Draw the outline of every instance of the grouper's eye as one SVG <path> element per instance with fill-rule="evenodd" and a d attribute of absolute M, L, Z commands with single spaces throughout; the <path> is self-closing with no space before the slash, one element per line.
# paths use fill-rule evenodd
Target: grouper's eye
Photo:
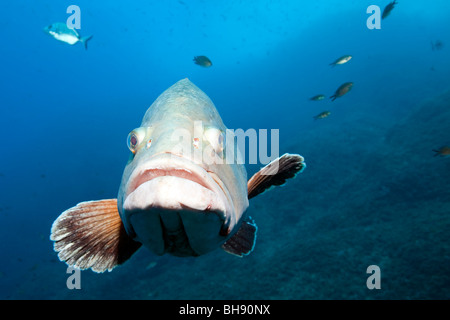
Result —
<path fill-rule="evenodd" d="M 130 132 L 127 138 L 127 143 L 128 147 L 133 154 L 135 154 L 140 145 L 144 140 L 145 139 L 146 131 L 144 128 L 137 128 Z"/>

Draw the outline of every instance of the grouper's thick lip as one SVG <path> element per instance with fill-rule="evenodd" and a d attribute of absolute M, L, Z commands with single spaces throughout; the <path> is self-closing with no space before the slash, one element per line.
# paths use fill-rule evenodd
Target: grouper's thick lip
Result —
<path fill-rule="evenodd" d="M 219 177 L 215 173 L 207 171 L 199 165 L 186 158 L 169 153 L 163 153 L 152 156 L 142 165 L 137 167 L 131 175 L 129 181 L 126 193 L 126 197 L 135 191 L 141 185 L 158 177 L 169 176 L 185 179 L 195 182 L 202 187 L 222 196 L 223 200 L 231 204 L 232 200 L 226 187 Z"/>
<path fill-rule="evenodd" d="M 192 181 L 204 188 L 218 195 L 222 203 L 220 212 L 216 212 L 225 223 L 226 226 L 235 221 L 232 216 L 233 208 L 233 200 L 227 188 L 220 178 L 213 172 L 208 171 L 199 165 L 189 159 L 167 152 L 154 155 L 146 160 L 143 164 L 136 167 L 130 177 L 128 185 L 125 194 L 125 199 L 142 185 L 158 177 L 171 176 Z"/>
<path fill-rule="evenodd" d="M 137 175 L 130 185 L 129 192 L 130 194 L 134 191 L 140 186 L 144 183 L 159 177 L 168 176 L 176 177 L 192 181 L 196 183 L 209 190 L 214 192 L 214 190 L 206 184 L 203 178 L 197 173 L 187 169 L 183 168 L 172 167 L 159 167 L 146 169 L 138 174 Z"/>

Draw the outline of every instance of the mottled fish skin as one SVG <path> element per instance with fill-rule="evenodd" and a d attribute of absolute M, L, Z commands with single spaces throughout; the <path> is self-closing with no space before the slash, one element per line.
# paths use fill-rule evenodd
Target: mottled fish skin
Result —
<path fill-rule="evenodd" d="M 234 161 L 230 164 L 197 162 L 191 157 L 194 153 L 193 141 L 183 141 L 181 151 L 179 139 L 173 139 L 173 133 L 182 130 L 189 136 L 205 141 L 201 138 L 209 135 L 219 140 L 221 133 L 225 134 L 226 128 L 212 101 L 187 78 L 178 82 L 161 94 L 144 115 L 140 128 L 145 128 L 145 142 L 151 140 L 151 147 L 147 148 L 144 142 L 125 168 L 118 196 L 118 209 L 128 234 L 158 255 L 169 253 L 179 256 L 200 255 L 215 249 L 225 242 L 240 224 L 241 219 L 248 205 L 247 192 L 247 174 L 244 166 Z M 194 122 L 202 122 L 203 132 L 195 132 Z M 153 174 L 167 175 L 144 182 Z M 185 241 L 190 247 L 181 247 Z M 192 150 L 191 155 L 183 150 Z M 172 238 L 163 234 L 172 233 Z M 208 147 L 208 140 L 202 147 Z"/>

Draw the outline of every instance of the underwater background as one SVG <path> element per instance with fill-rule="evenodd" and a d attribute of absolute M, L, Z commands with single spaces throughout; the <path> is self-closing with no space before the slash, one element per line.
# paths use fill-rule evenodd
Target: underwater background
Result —
<path fill-rule="evenodd" d="M 1 43 L 0 174 L 0 299 L 450 299 L 450 157 L 438 156 L 433 151 L 450 145 L 450 51 L 449 0 L 400 0 L 378 30 L 367 28 L 368 6 L 377 5 L 383 10 L 388 0 L 318 0 L 112 1 L 20 1 L 3 1 L 0 16 Z M 197 258 L 179 258 L 168 255 L 156 256 L 143 247 L 129 261 L 110 272 L 98 274 L 89 270 L 81 272 L 81 290 L 67 289 L 67 264 L 60 262 L 49 238 L 51 225 L 60 213 L 82 201 L 115 198 L 129 153 L 126 143 L 127 134 L 139 125 L 147 108 L 166 89 L 186 76 L 211 98 L 228 128 L 280 129 L 280 153 L 301 153 L 308 168 L 284 186 L 273 189 L 251 200 L 249 211 L 259 228 L 253 253 L 241 259 L 219 250 Z M 72 46 L 58 41 L 43 32 L 44 27 L 55 22 L 65 22 L 70 15 L 65 11 L 70 4 L 81 8 L 81 36 L 93 35 L 86 51 L 81 43 Z M 378 265 L 381 272 L 381 289 L 367 289 L 369 265 Z M 351 91 L 332 102 L 329 98 L 344 82 L 355 82 Z M 207 55 L 214 65 L 207 69 L 193 63 L 193 56 Z M 348 63 L 333 67 L 329 64 L 343 55 L 353 55 Z M 263 165 L 247 165 L 249 177 Z M 323 101 L 308 100 L 317 93 L 327 96 Z M 324 111 L 331 111 L 328 117 L 315 120 L 315 116 Z"/>

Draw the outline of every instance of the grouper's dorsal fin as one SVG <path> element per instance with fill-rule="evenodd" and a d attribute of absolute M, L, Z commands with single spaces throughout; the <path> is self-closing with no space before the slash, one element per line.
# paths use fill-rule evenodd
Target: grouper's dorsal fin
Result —
<path fill-rule="evenodd" d="M 244 221 L 236 233 L 222 245 L 222 248 L 228 253 L 241 257 L 244 255 L 248 255 L 253 249 L 255 244 L 256 238 L 257 227 L 253 220 L 249 217 L 246 221 Z"/>
<path fill-rule="evenodd" d="M 86 269 L 90 268 L 96 272 L 110 271 L 116 266 L 126 261 L 142 244 L 134 241 L 127 235 L 117 208 L 117 199 L 104 200 L 83 202 L 63 212 L 55 221 L 52 226 L 50 239 L 54 242 L 54 250 L 58 253 L 58 257 L 69 265 L 82 269 Z"/>
<path fill-rule="evenodd" d="M 286 181 L 286 180 L 294 177 L 306 167 L 303 157 L 297 154 L 289 154 L 287 153 L 274 160 L 252 176 L 247 185 L 248 191 L 248 199 L 250 199 L 274 186 L 283 185 Z"/>

